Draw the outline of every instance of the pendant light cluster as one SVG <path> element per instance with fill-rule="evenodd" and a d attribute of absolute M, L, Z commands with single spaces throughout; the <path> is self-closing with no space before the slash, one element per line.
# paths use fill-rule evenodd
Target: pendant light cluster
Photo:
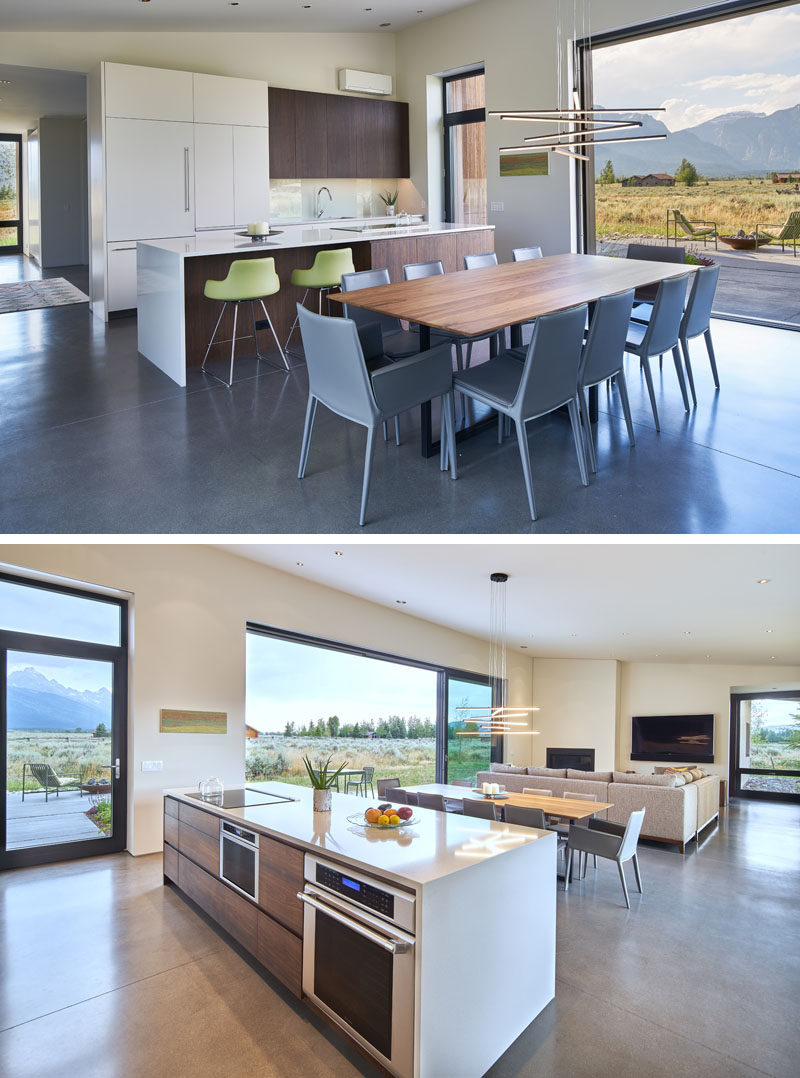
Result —
<path fill-rule="evenodd" d="M 641 129 L 643 122 L 630 119 L 630 113 L 649 113 L 666 111 L 665 107 L 584 108 L 577 89 L 573 88 L 571 107 L 562 107 L 563 80 L 562 75 L 562 31 L 561 0 L 557 2 L 557 109 L 509 110 L 489 111 L 488 116 L 502 119 L 531 123 L 549 123 L 558 129 L 547 134 L 524 137 L 522 145 L 500 147 L 500 154 L 512 154 L 539 149 L 576 159 L 589 160 L 589 153 L 583 152 L 602 144 L 639 141 L 666 140 L 666 134 L 646 135 L 634 133 L 611 137 L 624 130 Z M 581 2 L 581 37 L 588 42 L 591 50 L 591 33 L 587 0 L 573 0 L 573 42 L 578 39 L 578 6 Z M 599 133 L 608 133 L 610 137 L 596 138 Z"/>
<path fill-rule="evenodd" d="M 507 703 L 508 682 L 507 675 L 506 636 L 507 612 L 506 602 L 508 574 L 496 571 L 490 575 L 490 639 L 489 672 L 494 705 L 487 707 L 466 706 L 454 708 L 456 712 L 469 713 L 464 717 L 478 728 L 476 732 L 458 731 L 461 736 L 520 734 L 530 735 L 539 733 L 529 729 L 525 716 L 540 709 L 534 706 L 524 707 L 510 707 Z"/>

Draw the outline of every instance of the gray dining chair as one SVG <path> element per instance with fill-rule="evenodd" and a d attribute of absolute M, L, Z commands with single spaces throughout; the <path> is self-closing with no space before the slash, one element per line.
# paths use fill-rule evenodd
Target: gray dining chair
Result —
<path fill-rule="evenodd" d="M 379 788 L 379 798 L 391 801 L 394 804 L 409 804 L 407 791 L 402 788 L 390 788 L 381 793 Z"/>
<path fill-rule="evenodd" d="M 679 332 L 679 339 L 683 354 L 687 377 L 693 401 L 697 403 L 693 374 L 687 342 L 703 334 L 715 387 L 719 389 L 720 385 L 710 326 L 711 313 L 720 272 L 720 265 L 702 266 L 695 272 L 683 315 Z M 652 304 L 646 303 L 637 305 L 633 308 L 632 317 L 633 321 L 647 324 L 652 316 Z"/>
<path fill-rule="evenodd" d="M 581 791 L 563 791 L 561 797 L 589 801 L 598 801 L 598 795 L 585 793 Z M 566 826 L 560 823 L 552 828 L 561 834 L 566 839 L 572 826 L 587 826 L 584 822 L 577 823 L 571 820 Z M 580 872 L 580 859 L 585 855 L 579 854 L 579 875 L 585 875 L 585 866 L 588 859 L 588 855 L 585 856 L 583 873 Z M 596 855 L 593 855 L 593 866 L 596 870 L 597 864 Z M 593 819 L 594 814 L 584 820 Z"/>
<path fill-rule="evenodd" d="M 444 811 L 450 813 L 459 814 L 463 814 L 463 801 L 457 798 L 448 798 L 447 796 L 443 796 Z"/>
<path fill-rule="evenodd" d="M 522 793 L 527 794 L 552 797 L 552 790 L 546 789 L 533 788 L 527 787 L 529 788 L 523 788 Z"/>
<path fill-rule="evenodd" d="M 685 264 L 685 256 L 686 252 L 684 247 L 673 247 L 662 245 L 653 245 L 632 243 L 627 246 L 626 258 L 647 261 L 655 261 L 676 264 Z M 657 283 L 636 288 L 635 298 L 637 302 L 652 302 L 655 298 L 658 287 Z"/>
<path fill-rule="evenodd" d="M 653 414 L 656 430 L 661 431 L 649 361 L 650 357 L 671 351 L 686 412 L 690 409 L 679 347 L 679 337 L 688 273 L 666 279 L 659 284 L 654 303 L 652 315 L 646 326 L 635 322 L 629 322 L 624 349 L 628 353 L 638 356 L 644 373 Z"/>
<path fill-rule="evenodd" d="M 400 787 L 400 781 L 398 777 L 388 777 L 390 778 L 378 779 L 376 784 L 378 798 L 384 798 L 392 789 Z"/>
<path fill-rule="evenodd" d="M 495 252 L 486 252 L 488 253 L 470 254 L 464 255 L 464 269 L 469 270 L 498 265 L 498 260 Z"/>
<path fill-rule="evenodd" d="M 530 807 L 526 807 L 510 804 L 504 807 L 505 822 L 547 830 L 547 827 L 543 810 Z"/>
<path fill-rule="evenodd" d="M 569 889 L 573 852 L 593 853 L 600 857 L 616 861 L 625 898 L 626 908 L 631 909 L 623 865 L 627 860 L 632 860 L 639 893 L 643 893 L 642 883 L 637 854 L 637 845 L 645 814 L 645 808 L 632 812 L 625 826 L 598 819 L 590 819 L 587 827 L 574 826 L 570 829 L 567 846 L 567 859 L 565 883 L 565 890 Z"/>
<path fill-rule="evenodd" d="M 530 246 L 512 250 L 512 258 L 514 262 L 524 261 L 543 257 L 542 248 L 539 246 Z"/>
<path fill-rule="evenodd" d="M 405 791 L 406 795 L 406 803 L 410 806 L 417 806 L 418 804 L 419 793 L 414 791 Z"/>
<path fill-rule="evenodd" d="M 467 816 L 493 820 L 497 820 L 496 806 L 492 801 L 469 798 L 464 798 L 463 805 L 463 814 Z"/>
<path fill-rule="evenodd" d="M 368 428 L 359 524 L 365 523 L 376 431 L 386 420 L 437 397 L 442 399 L 442 429 L 440 466 L 444 471 L 449 461 L 452 480 L 456 478 L 452 372 L 449 346 L 443 345 L 376 370 L 371 376 L 367 369 L 356 325 L 352 320 L 316 314 L 297 304 L 308 374 L 309 393 L 298 474 L 301 480 L 305 474 L 314 420 L 319 401 L 338 415 Z"/>
<path fill-rule="evenodd" d="M 531 519 L 536 519 L 526 422 L 567 405 L 582 484 L 587 487 L 588 481 L 579 414 L 577 380 L 587 308 L 583 305 L 540 317 L 537 321 L 522 364 L 509 352 L 505 352 L 474 368 L 456 375 L 453 383 L 456 390 L 498 412 L 498 442 L 503 441 L 503 418 L 507 417 L 514 421 Z"/>
<path fill-rule="evenodd" d="M 359 326 L 370 324 L 378 324 L 381 328 L 384 355 L 391 360 L 406 358 L 420 351 L 419 332 L 404 329 L 399 319 L 382 313 L 343 304 L 344 317 L 352 319 Z M 385 267 L 343 274 L 341 280 L 343 292 L 350 292 L 361 289 L 391 284 L 389 272 Z"/>
<path fill-rule="evenodd" d="M 442 794 L 419 791 L 417 795 L 419 807 L 444 812 L 445 808 Z"/>
<path fill-rule="evenodd" d="M 470 780 L 454 780 L 456 779 L 450 781 L 450 785 L 462 787 L 472 788 L 473 784 Z"/>
<path fill-rule="evenodd" d="M 633 302 L 634 292 L 630 290 L 603 297 L 597 301 L 591 319 L 578 373 L 579 405 L 586 443 L 589 467 L 593 473 L 597 473 L 597 460 L 592 425 L 590 421 L 587 395 L 590 388 L 608 379 L 613 378 L 619 392 L 630 444 L 636 446 L 624 367 L 625 347 Z"/>
<path fill-rule="evenodd" d="M 470 367 L 473 344 L 486 340 L 490 340 L 499 334 L 485 334 L 474 337 L 461 337 L 454 334 L 447 334 L 442 331 L 431 329 L 431 344 L 440 340 L 448 340 L 455 346 L 457 371 Z M 427 262 L 403 265 L 403 272 L 404 280 L 417 280 L 435 276 L 444 275 L 444 267 L 440 259 Z M 463 348 L 466 344 L 466 354 L 464 357 Z"/>

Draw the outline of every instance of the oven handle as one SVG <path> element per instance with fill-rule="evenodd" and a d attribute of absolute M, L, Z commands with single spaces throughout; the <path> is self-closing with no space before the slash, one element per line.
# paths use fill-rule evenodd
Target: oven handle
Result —
<path fill-rule="evenodd" d="M 393 954 L 401 954 L 406 952 L 410 949 L 410 945 L 404 941 L 393 937 L 388 939 L 366 927 L 362 924 L 340 913 L 332 907 L 320 902 L 306 892 L 297 892 L 297 898 L 321 912 L 342 924 Z"/>

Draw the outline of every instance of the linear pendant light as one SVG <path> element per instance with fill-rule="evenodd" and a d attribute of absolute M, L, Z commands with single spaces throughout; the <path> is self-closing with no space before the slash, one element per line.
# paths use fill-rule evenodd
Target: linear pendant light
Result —
<path fill-rule="evenodd" d="M 538 733 L 529 729 L 525 716 L 540 709 L 534 706 L 525 707 L 509 706 L 507 702 L 506 626 L 507 620 L 506 602 L 508 574 L 496 571 L 490 575 L 490 640 L 489 673 L 494 703 L 490 706 L 458 706 L 454 711 L 470 713 L 464 717 L 476 727 L 476 731 L 458 731 L 459 735 L 466 736 L 517 734 L 534 735 Z"/>

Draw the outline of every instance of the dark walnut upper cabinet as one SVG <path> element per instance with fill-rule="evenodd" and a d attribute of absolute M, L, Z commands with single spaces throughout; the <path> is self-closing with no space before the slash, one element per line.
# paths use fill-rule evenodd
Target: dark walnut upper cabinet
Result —
<path fill-rule="evenodd" d="M 272 178 L 401 178 L 409 176 L 408 103 L 271 88 L 269 94 L 270 174 Z"/>

